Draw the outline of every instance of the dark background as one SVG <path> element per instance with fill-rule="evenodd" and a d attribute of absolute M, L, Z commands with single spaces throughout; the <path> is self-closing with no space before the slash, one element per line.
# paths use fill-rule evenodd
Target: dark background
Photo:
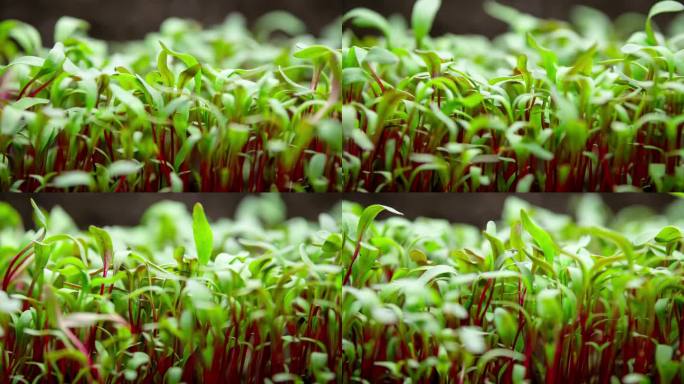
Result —
<path fill-rule="evenodd" d="M 442 0 L 442 6 L 435 21 L 432 32 L 433 35 L 440 35 L 448 32 L 460 34 L 483 34 L 491 37 L 507 31 L 507 25 L 491 17 L 484 12 L 483 7 L 485 0 Z M 646 15 L 655 0 L 498 0 L 499 3 L 512 6 L 521 11 L 535 16 L 563 20 L 569 20 L 571 9 L 576 5 L 583 5 L 598 9 L 602 11 L 613 19 L 627 12 L 634 12 Z M 356 7 L 366 7 L 377 11 L 386 16 L 397 13 L 403 15 L 409 20 L 415 0 L 342 0 L 346 11 Z M 657 19 L 668 21 L 667 16 Z"/>
<path fill-rule="evenodd" d="M 500 220 L 505 200 L 512 195 L 528 201 L 534 205 L 562 213 L 573 213 L 572 206 L 582 194 L 578 193 L 535 193 L 519 194 L 497 193 L 474 193 L 450 194 L 428 193 L 400 193 L 396 194 L 344 194 L 343 199 L 358 202 L 365 206 L 372 204 L 383 204 L 396 209 L 411 219 L 421 216 L 425 217 L 446 219 L 452 222 L 472 224 L 483 228 L 489 220 Z M 612 211 L 616 212 L 626 207 L 637 205 L 649 207 L 657 212 L 663 212 L 666 207 L 678 198 L 668 194 L 616 193 L 604 193 L 599 195 Z"/>
<path fill-rule="evenodd" d="M 26 228 L 32 225 L 32 208 L 29 200 L 33 198 L 39 207 L 49 210 L 56 205 L 61 206 L 74 220 L 81 227 L 86 228 L 90 225 L 102 226 L 113 225 L 137 225 L 145 211 L 153 203 L 165 200 L 173 200 L 183 202 L 191 210 L 193 205 L 198 202 L 202 203 L 207 215 L 214 220 L 223 217 L 232 218 L 241 200 L 249 196 L 258 196 L 258 194 L 228 193 L 179 193 L 175 194 L 147 193 L 51 193 L 26 194 L 0 193 L 0 201 L 6 201 L 21 213 Z M 281 198 L 285 203 L 288 217 L 302 217 L 312 220 L 317 220 L 319 213 L 328 212 L 340 201 L 341 197 L 335 194 L 312 194 L 282 194 Z"/>
<path fill-rule="evenodd" d="M 183 194 L 126 194 L 66 194 L 62 193 L 46 194 L 21 194 L 1 193 L 0 201 L 6 201 L 19 210 L 27 226 L 32 223 L 30 200 L 31 196 L 39 206 L 48 209 L 58 204 L 67 211 L 81 227 L 113 225 L 134 225 L 138 223 L 144 211 L 154 202 L 167 199 L 181 201 L 190 209 L 195 202 L 201 202 L 204 206 L 207 215 L 214 219 L 221 217 L 233 217 L 238 203 L 248 194 L 195 194 L 191 193 Z M 453 222 L 466 223 L 482 227 L 490 220 L 499 220 L 504 202 L 511 194 L 495 193 L 455 194 L 400 193 L 394 194 L 281 194 L 289 217 L 304 217 L 310 220 L 317 220 L 319 213 L 328 212 L 342 200 L 359 202 L 364 206 L 377 203 L 390 206 L 402 212 L 407 218 L 415 218 L 421 216 L 446 219 Z M 667 194 L 609 194 L 601 194 L 603 199 L 612 210 L 616 211 L 631 205 L 642 205 L 650 207 L 656 211 L 661 211 L 677 198 Z M 530 193 L 515 195 L 536 205 L 562 213 L 568 213 L 579 194 Z"/>
<path fill-rule="evenodd" d="M 415 0 L 212 0 L 0 0 L 0 19 L 16 18 L 36 26 L 41 32 L 47 44 L 51 43 L 54 24 L 60 16 L 67 15 L 84 19 L 92 23 L 91 34 L 95 37 L 110 40 L 126 40 L 143 38 L 146 33 L 158 30 L 162 21 L 172 16 L 196 19 L 206 25 L 222 22 L 230 12 L 241 12 L 251 21 L 266 12 L 278 9 L 290 11 L 304 21 L 315 34 L 349 9 L 362 6 L 376 10 L 385 15 L 396 13 L 409 17 Z M 490 17 L 483 11 L 484 0 L 444 0 L 433 30 L 434 35 L 447 32 L 460 33 L 477 33 L 493 36 L 506 30 L 505 24 Z M 574 4 L 581 4 L 598 8 L 612 17 L 628 12 L 647 13 L 654 0 L 499 0 L 500 2 L 538 16 L 567 20 Z M 668 20 L 666 16 L 658 19 L 664 23 Z"/>
<path fill-rule="evenodd" d="M 54 25 L 58 18 L 65 15 L 81 18 L 91 22 L 91 36 L 108 40 L 123 40 L 140 39 L 150 32 L 157 31 L 162 21 L 171 16 L 195 19 L 206 25 L 221 23 L 230 12 L 241 12 L 251 21 L 268 12 L 275 10 L 286 10 L 297 16 L 305 22 L 313 33 L 318 33 L 342 14 L 342 4 L 340 0 L 321 1 L 313 0 L 0 0 L 0 19 L 15 18 L 29 23 L 39 29 L 45 42 L 49 44 L 52 40 Z"/>

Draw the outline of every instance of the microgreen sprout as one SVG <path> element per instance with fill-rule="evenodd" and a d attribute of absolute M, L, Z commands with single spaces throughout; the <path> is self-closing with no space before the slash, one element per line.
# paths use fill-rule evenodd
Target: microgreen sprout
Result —
<path fill-rule="evenodd" d="M 344 19 L 347 25 L 377 30 L 378 35 L 360 34 L 351 27 L 343 33 L 343 110 L 345 189 L 349 191 L 579 191 L 675 191 L 684 189 L 684 41 L 681 31 L 682 17 L 674 20 L 671 34 L 658 32 L 654 22 L 661 14 L 682 12 L 684 5 L 672 0 L 656 2 L 637 29 L 612 22 L 598 11 L 583 7 L 576 10 L 574 23 L 540 19 L 492 1 L 485 3 L 488 14 L 509 24 L 511 31 L 493 40 L 478 36 L 462 35 L 428 36 L 440 4 L 439 0 L 417 0 L 409 27 L 400 18 L 389 19 L 367 8 L 349 10 Z"/>
<path fill-rule="evenodd" d="M 272 220 L 283 215 L 280 205 L 268 200 L 254 200 L 240 208 L 234 220 L 210 221 L 199 204 L 189 213 L 181 203 L 163 202 L 149 208 L 138 227 L 95 227 L 80 232 L 63 210 L 43 211 L 35 207 L 36 230 L 23 231 L 20 216 L 7 204 L 0 204 L 0 278 L 0 369 L 7 378 L 67 382 L 158 381 L 237 380 L 244 382 L 448 382 L 561 382 L 572 376 L 583 382 L 627 381 L 655 377 L 666 383 L 681 377 L 683 293 L 681 278 L 684 253 L 684 200 L 677 201 L 662 215 L 634 206 L 613 215 L 594 194 L 579 199 L 574 217 L 543 210 L 513 196 L 506 201 L 501 218 L 482 229 L 429 218 L 407 220 L 389 206 L 346 204 L 314 223 L 300 219 Z"/>
<path fill-rule="evenodd" d="M 559 214 L 536 207 L 515 196 L 507 199 L 500 221 L 490 221 L 484 229 L 427 218 L 409 220 L 396 216 L 368 222 L 368 218 L 378 213 L 379 206 L 362 207 L 355 203 L 344 203 L 342 228 L 345 238 L 341 259 L 349 277 L 344 282 L 341 301 L 343 362 L 338 371 L 338 382 L 401 383 L 466 383 L 665 382 L 680 382 L 683 378 L 684 274 L 684 200 L 677 201 L 662 215 L 634 206 L 612 215 L 597 195 L 582 195 L 574 215 Z"/>
<path fill-rule="evenodd" d="M 36 230 L 24 231 L 18 214 L 8 204 L 0 202 L 0 369 L 4 382 L 106 383 L 123 382 L 147 383 L 216 382 L 269 383 L 280 382 L 327 383 L 335 378 L 333 370 L 340 318 L 336 300 L 340 297 L 341 266 L 336 265 L 338 222 L 335 215 L 322 214 L 317 224 L 299 218 L 274 220 L 285 216 L 282 205 L 269 200 L 252 200 L 239 208 L 236 219 L 211 222 L 199 204 L 195 206 L 191 215 L 181 202 L 160 202 L 147 209 L 140 225 L 133 227 L 90 227 L 88 231 L 79 230 L 63 210 L 56 208 L 48 212 L 35 208 Z"/>
<path fill-rule="evenodd" d="M 299 20 L 288 14 L 277 12 L 263 16 L 250 30 L 240 15 L 229 16 L 223 24 L 205 29 L 189 20 L 170 19 L 143 41 L 111 45 L 87 36 L 87 22 L 65 16 L 56 23 L 54 48 L 43 49 L 39 34 L 29 25 L 13 20 L 0 22 L 0 189 L 7 191 L 274 191 L 324 192 L 340 190 L 342 149 L 339 32 L 332 28 L 321 38 L 306 35 Z"/>

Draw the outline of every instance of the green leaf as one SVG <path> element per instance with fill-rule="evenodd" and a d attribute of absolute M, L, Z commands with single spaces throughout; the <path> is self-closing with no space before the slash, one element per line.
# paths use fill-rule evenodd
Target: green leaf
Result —
<path fill-rule="evenodd" d="M 64 48 L 64 45 L 59 41 L 49 52 L 47 57 L 44 62 L 41 68 L 35 78 L 41 77 L 45 75 L 54 73 L 60 70 L 66 59 Z"/>
<path fill-rule="evenodd" d="M 46 229 L 47 227 L 47 220 L 45 215 L 42 210 L 38 206 L 33 199 L 30 199 L 33 210 L 34 219 L 38 227 Z"/>
<path fill-rule="evenodd" d="M 511 314 L 502 308 L 496 308 L 494 312 L 494 320 L 496 329 L 504 343 L 509 346 L 513 343 L 515 336 L 517 332 L 517 323 Z"/>
<path fill-rule="evenodd" d="M 168 66 L 168 55 L 167 51 L 162 49 L 159 53 L 157 59 L 157 67 L 158 69 L 164 84 L 168 87 L 172 87 L 175 82 L 175 76 L 171 71 Z"/>
<path fill-rule="evenodd" d="M 342 126 L 340 121 L 329 120 L 325 120 L 320 122 L 317 128 L 318 134 L 325 142 L 329 146 L 331 151 L 335 153 L 340 153 L 342 152 L 344 137 L 342 130 Z"/>
<path fill-rule="evenodd" d="M 428 259 L 425 253 L 422 251 L 418 249 L 412 249 L 409 253 L 409 257 L 415 262 L 420 265 L 424 265 L 428 264 Z"/>
<path fill-rule="evenodd" d="M 385 18 L 375 11 L 365 8 L 355 8 L 347 13 L 344 17 L 342 21 L 352 20 L 353 25 L 363 28 L 374 28 L 382 32 L 387 40 L 390 47 L 391 47 L 391 29 L 390 25 Z"/>
<path fill-rule="evenodd" d="M 150 362 L 150 357 L 146 353 L 140 352 L 134 352 L 131 358 L 128 362 L 128 368 L 134 370 L 138 369 L 140 366 L 146 364 Z"/>
<path fill-rule="evenodd" d="M 210 260 L 213 248 L 213 234 L 204 212 L 202 205 L 198 203 L 194 205 L 193 212 L 193 223 L 192 225 L 194 238 L 198 259 L 201 265 L 206 265 Z"/>
<path fill-rule="evenodd" d="M 195 92 L 199 94 L 200 90 L 202 77 L 202 73 L 199 61 L 192 55 L 184 53 L 174 51 L 168 48 L 164 43 L 160 41 L 161 46 L 163 51 L 172 56 L 182 61 L 188 69 L 195 68 L 186 73 L 186 76 L 192 72 L 194 73 L 195 86 Z M 168 73 L 162 73 L 162 77 L 166 80 L 165 81 L 169 80 Z M 158 65 L 165 60 L 161 55 L 158 59 Z M 159 71 L 162 71 L 161 66 Z"/>
<path fill-rule="evenodd" d="M 467 351 L 473 354 L 480 354 L 485 352 L 486 348 L 486 344 L 483 335 L 483 333 L 479 327 L 467 326 L 463 326 L 458 328 L 458 332 L 460 340 L 464 347 Z"/>
<path fill-rule="evenodd" d="M 427 67 L 429 72 L 433 78 L 437 77 L 441 73 L 441 69 L 442 59 L 437 53 L 433 51 L 429 51 L 417 50 L 416 53 L 421 56 Z"/>
<path fill-rule="evenodd" d="M 585 230 L 595 236 L 606 239 L 616 244 L 620 249 L 623 253 L 627 260 L 631 268 L 633 268 L 635 255 L 634 248 L 632 244 L 625 236 L 618 232 L 605 228 L 593 226 Z"/>
<path fill-rule="evenodd" d="M 77 35 L 85 33 L 88 29 L 90 25 L 87 21 L 72 17 L 68 16 L 62 16 L 57 22 L 55 27 L 54 40 L 57 42 L 64 42 L 68 39 Z"/>
<path fill-rule="evenodd" d="M 201 65 L 199 63 L 189 67 L 183 71 L 179 75 L 177 87 L 179 89 L 184 89 L 185 85 L 189 80 L 194 78 L 201 73 Z"/>
<path fill-rule="evenodd" d="M 167 384 L 177 384 L 181 383 L 183 371 L 183 368 L 179 367 L 170 367 L 164 375 L 164 383 Z"/>
<path fill-rule="evenodd" d="M 342 82 L 345 86 L 357 83 L 364 83 L 368 81 L 368 77 L 366 73 L 362 68 L 356 67 L 350 68 L 344 68 L 343 73 Z"/>
<path fill-rule="evenodd" d="M 303 34 L 306 32 L 306 25 L 299 19 L 290 13 L 283 11 L 272 11 L 260 17 L 255 23 L 254 28 L 259 37 L 266 40 L 272 32 L 278 31 L 282 31 L 292 36 Z"/>
<path fill-rule="evenodd" d="M 364 62 L 372 63 L 376 63 L 384 65 L 391 65 L 399 63 L 399 58 L 395 54 L 388 50 L 384 48 L 380 47 L 372 47 L 369 51 L 365 58 L 364 57 Z M 351 79 L 347 79 L 347 83 L 352 83 Z M 347 76 L 352 76 L 349 72 Z M 355 69 L 353 68 L 347 68 L 350 69 Z"/>
<path fill-rule="evenodd" d="M 655 362 L 660 378 L 660 382 L 667 384 L 671 383 L 677 373 L 679 363 L 672 361 L 674 350 L 670 345 L 659 344 L 656 346 L 655 357 Z"/>
<path fill-rule="evenodd" d="M 33 246 L 34 246 L 35 268 L 39 271 L 45 268 L 49 260 L 51 254 L 53 250 L 53 245 L 45 245 L 36 241 Z"/>
<path fill-rule="evenodd" d="M 484 97 L 482 94 L 478 93 L 472 93 L 472 94 L 464 98 L 460 99 L 460 101 L 463 105 L 464 107 L 469 108 L 473 108 L 477 106 L 483 102 L 484 101 Z"/>
<path fill-rule="evenodd" d="M 364 233 L 378 214 L 386 210 L 391 213 L 398 215 L 403 215 L 402 213 L 392 208 L 383 205 L 375 204 L 365 208 L 360 217 L 357 227 L 357 235 L 360 240 L 362 238 Z"/>
<path fill-rule="evenodd" d="M 249 139 L 249 132 L 250 126 L 234 123 L 230 125 L 228 131 L 228 138 L 230 151 L 233 156 L 237 156 L 237 154 L 241 153 L 242 149 Z"/>
<path fill-rule="evenodd" d="M 544 289 L 537 294 L 537 312 L 542 319 L 551 323 L 555 323 L 561 320 L 563 317 L 562 309 L 559 300 L 560 292 L 555 289 Z"/>
<path fill-rule="evenodd" d="M 13 136 L 21 130 L 22 125 L 21 120 L 23 115 L 21 110 L 12 106 L 5 106 L 2 110 L 2 116 L 0 120 L 0 134 L 7 136 Z"/>
<path fill-rule="evenodd" d="M 308 176 L 312 179 L 316 179 L 322 177 L 323 175 L 326 163 L 326 155 L 321 153 L 317 153 L 310 159 L 307 170 L 308 172 Z"/>
<path fill-rule="evenodd" d="M 111 266 L 113 262 L 113 245 L 112 240 L 108 232 L 103 229 L 99 228 L 95 226 L 89 226 L 89 232 L 96 242 L 98 246 L 102 256 L 103 261 L 103 265 Z"/>
<path fill-rule="evenodd" d="M 656 242 L 663 243 L 667 244 L 676 242 L 682 239 L 682 234 L 680 230 L 676 227 L 672 226 L 667 226 L 661 230 L 655 238 Z"/>
<path fill-rule="evenodd" d="M 436 15 L 441 5 L 441 0 L 418 0 L 414 6 L 412 14 L 412 24 L 417 46 L 418 48 L 422 48 L 424 39 L 429 33 L 431 29 Z"/>
<path fill-rule="evenodd" d="M 0 201 L 0 231 L 4 229 L 22 229 L 22 219 L 20 214 L 8 203 Z M 35 202 L 31 199 L 32 206 L 33 206 L 35 210 Z M 37 226 L 42 227 L 42 224 Z"/>
<path fill-rule="evenodd" d="M 320 352 L 312 352 L 310 356 L 310 361 L 312 366 L 318 369 L 325 369 L 327 365 L 328 360 L 328 356 L 326 353 Z"/>
<path fill-rule="evenodd" d="M 163 50 L 167 52 L 170 55 L 182 61 L 187 67 L 192 67 L 200 62 L 193 56 L 189 54 L 177 52 L 168 48 L 164 43 L 160 41 L 160 44 Z"/>
<path fill-rule="evenodd" d="M 542 46 L 537 42 L 532 33 L 527 33 L 527 41 L 529 46 L 536 50 L 541 57 L 542 61 L 542 65 L 545 69 L 548 77 L 552 83 L 556 83 L 557 79 L 557 69 L 558 57 L 553 51 Z"/>
<path fill-rule="evenodd" d="M 331 233 L 326 239 L 321 247 L 324 252 L 334 253 L 339 251 L 342 249 L 343 239 L 341 235 L 337 233 Z"/>
<path fill-rule="evenodd" d="M 13 107 L 20 110 L 27 110 L 39 105 L 49 104 L 50 100 L 42 98 L 27 97 L 23 97 L 23 98 L 13 103 L 12 106 Z"/>
<path fill-rule="evenodd" d="M 516 188 L 516 192 L 519 193 L 528 193 L 530 190 L 535 180 L 535 178 L 533 174 L 528 174 L 523 177 L 523 178 L 519 180 Z"/>
<path fill-rule="evenodd" d="M 526 375 L 526 367 L 523 365 L 519 364 L 515 364 L 513 367 L 513 371 L 512 376 L 513 384 L 523 384 L 529 382 L 525 379 Z"/>
<path fill-rule="evenodd" d="M 652 6 L 647 18 L 645 27 L 645 31 L 647 35 L 647 42 L 652 45 L 656 45 L 657 43 L 656 37 L 653 29 L 652 22 L 652 18 L 658 15 L 666 13 L 672 13 L 684 11 L 684 5 L 677 1 L 667 0 L 657 2 Z"/>
<path fill-rule="evenodd" d="M 593 59 L 596 54 L 597 47 L 596 43 L 590 47 L 590 49 L 581 54 L 577 59 L 575 63 L 566 76 L 573 75 L 581 74 L 586 76 L 590 76 L 593 68 Z"/>
<path fill-rule="evenodd" d="M 0 290 L 0 314 L 10 314 L 22 311 L 21 310 L 21 301 L 17 299 L 11 297 L 4 291 Z"/>
<path fill-rule="evenodd" d="M 552 263 L 558 254 L 558 247 L 554 242 L 550 235 L 543 229 L 534 223 L 529 217 L 525 210 L 521 210 L 520 214 L 522 223 L 525 229 L 532 237 L 535 242 L 542 250 L 547 262 Z"/>
<path fill-rule="evenodd" d="M 84 312 L 75 312 L 67 315 L 61 320 L 61 324 L 66 328 L 82 328 L 91 327 L 100 322 L 107 321 L 122 324 L 126 324 L 126 321 L 118 315 L 114 314 L 86 313 Z"/>
<path fill-rule="evenodd" d="M 649 163 L 648 166 L 649 177 L 650 177 L 655 185 L 657 190 L 660 191 L 662 190 L 663 182 L 664 177 L 665 179 L 666 173 L 666 165 L 661 163 Z"/>
<path fill-rule="evenodd" d="M 495 1 L 486 1 L 484 5 L 485 11 L 491 16 L 509 25 L 515 31 L 519 33 L 524 33 L 536 29 L 539 24 L 539 20 L 527 14 L 522 13 L 514 8 L 500 4 Z"/>
<path fill-rule="evenodd" d="M 115 84 L 111 84 L 110 89 L 114 97 L 138 116 L 143 116 L 146 114 L 145 107 L 142 101 L 136 97 L 130 92 L 122 88 Z"/>
<path fill-rule="evenodd" d="M 123 176 L 128 176 L 136 173 L 142 168 L 142 164 L 135 161 L 129 160 L 119 160 L 109 165 L 108 170 L 109 176 L 113 178 L 117 178 Z"/>
<path fill-rule="evenodd" d="M 329 47 L 321 45 L 312 45 L 314 46 L 309 46 L 302 49 L 294 53 L 293 56 L 300 59 L 314 60 L 323 57 L 325 57 L 333 53 L 333 52 Z"/>
<path fill-rule="evenodd" d="M 8 20 L 8 22 L 12 24 L 12 26 L 9 32 L 9 36 L 16 41 L 26 54 L 37 54 L 42 48 L 42 43 L 40 33 L 31 25 L 15 20 Z"/>
<path fill-rule="evenodd" d="M 55 178 L 53 183 L 54 187 L 63 189 L 75 187 L 85 186 L 89 186 L 93 184 L 93 179 L 90 173 L 83 171 L 69 171 L 61 174 Z"/>
<path fill-rule="evenodd" d="M 370 151 L 375 147 L 371 141 L 368 137 L 365 132 L 359 129 L 353 129 L 350 136 L 353 141 L 361 148 L 366 151 Z"/>

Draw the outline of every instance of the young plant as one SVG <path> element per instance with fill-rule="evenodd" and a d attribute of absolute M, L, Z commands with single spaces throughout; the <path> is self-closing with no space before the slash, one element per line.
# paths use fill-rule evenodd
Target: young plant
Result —
<path fill-rule="evenodd" d="M 56 23 L 54 48 L 43 50 L 39 35 L 31 26 L 12 20 L 0 23 L 0 189 L 7 191 L 310 191 L 323 192 L 340 190 L 342 139 L 340 116 L 341 58 L 338 50 L 340 33 L 332 28 L 320 39 L 306 34 L 301 22 L 289 14 L 277 12 L 263 16 L 250 31 L 240 15 L 229 16 L 224 23 L 206 30 L 189 20 L 170 19 L 143 41 L 112 45 L 87 37 L 87 22 L 65 16 Z"/>
<path fill-rule="evenodd" d="M 200 204 L 195 206 L 191 216 L 182 203 L 162 202 L 148 208 L 139 227 L 91 227 L 87 233 L 76 228 L 66 213 L 57 207 L 49 213 L 35 209 L 38 230 L 24 231 L 18 214 L 5 203 L 0 203 L 0 275 L 4 279 L 0 292 L 0 370 L 4 382 L 135 382 L 139 383 L 222 382 L 262 383 L 266 382 L 327 383 L 334 379 L 333 362 L 338 359 L 336 350 L 340 315 L 335 301 L 340 295 L 341 268 L 335 264 L 338 219 L 323 213 L 318 224 L 299 219 L 285 220 L 282 204 L 272 197 L 250 198 L 241 206 L 235 220 L 208 221 Z"/>
<path fill-rule="evenodd" d="M 656 32 L 653 20 L 660 14 L 682 12 L 684 5 L 675 1 L 658 1 L 640 26 L 612 22 L 597 10 L 577 8 L 573 23 L 541 20 L 492 1 L 485 4 L 488 14 L 509 24 L 511 31 L 493 40 L 482 37 L 452 35 L 430 38 L 429 31 L 440 4 L 440 0 L 419 0 L 414 7 L 410 31 L 398 20 L 391 22 L 372 10 L 362 8 L 349 11 L 344 19 L 349 25 L 379 30 L 379 35 L 359 35 L 351 28 L 343 34 L 343 73 L 344 189 L 348 191 L 608 191 L 675 191 L 684 189 L 684 51 L 681 16 L 673 22 L 671 35 Z"/>
<path fill-rule="evenodd" d="M 501 221 L 488 223 L 483 232 L 472 226 L 425 218 L 412 221 L 397 217 L 371 223 L 365 219 L 379 208 L 346 203 L 343 212 L 343 230 L 346 240 L 341 259 L 349 275 L 342 288 L 342 342 L 344 354 L 337 378 L 342 382 L 425 383 L 471 383 L 494 382 L 508 383 L 621 382 L 679 382 L 684 379 L 684 286 L 681 277 L 684 272 L 684 200 L 679 200 L 660 216 L 644 208 L 630 207 L 614 216 L 596 195 L 585 195 L 577 203 L 575 218 L 534 207 L 516 197 L 507 199 Z M 355 225 L 366 228 L 364 233 L 350 231 Z"/>

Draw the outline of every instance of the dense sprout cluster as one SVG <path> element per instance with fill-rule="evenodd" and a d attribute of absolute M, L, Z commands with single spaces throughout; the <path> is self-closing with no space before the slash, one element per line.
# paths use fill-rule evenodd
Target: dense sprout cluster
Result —
<path fill-rule="evenodd" d="M 209 224 L 200 205 L 190 215 L 182 204 L 166 202 L 150 207 L 139 226 L 77 229 L 63 210 L 34 210 L 38 230 L 23 231 L 20 218 L 8 205 L 1 205 L 0 252 L 0 372 L 16 380 L 160 382 L 238 380 L 242 382 L 461 382 L 565 382 L 573 378 L 585 382 L 642 382 L 649 376 L 668 384 L 682 375 L 684 304 L 683 268 L 684 253 L 684 200 L 676 201 L 663 216 L 635 206 L 613 216 L 598 197 L 590 195 L 578 200 L 575 217 L 546 211 L 514 197 L 507 200 L 500 220 L 483 229 L 426 218 L 411 221 L 398 216 L 377 222 L 374 218 L 390 207 L 342 203 L 342 210 L 320 215 L 317 224 L 300 219 L 284 220 L 280 201 L 272 198 L 247 200 L 234 218 Z"/>
<path fill-rule="evenodd" d="M 675 18 L 669 32 L 657 32 L 653 19 L 660 14 L 681 12 L 684 5 L 674 1 L 656 2 L 647 18 L 631 15 L 613 21 L 594 9 L 577 8 L 573 23 L 539 19 L 494 2 L 486 3 L 487 13 L 509 24 L 511 31 L 492 40 L 481 36 L 449 35 L 431 38 L 428 33 L 440 5 L 440 0 L 418 0 L 409 26 L 400 18 L 387 19 L 368 9 L 353 9 L 344 16 L 347 24 L 361 29 L 347 28 L 343 36 L 343 113 L 346 190 L 375 192 L 386 191 L 617 191 L 633 190 L 668 191 L 684 189 L 684 17 Z"/>
<path fill-rule="evenodd" d="M 338 233 L 336 215 L 322 214 L 316 223 L 297 218 L 285 220 L 281 201 L 269 198 L 244 201 L 234 220 L 219 220 L 209 225 L 200 205 L 190 215 L 182 203 L 164 202 L 149 207 L 138 227 L 92 227 L 86 232 L 78 230 L 64 211 L 56 207 L 49 213 L 36 209 L 37 231 L 23 231 L 20 217 L 7 204 L 0 204 L 0 358 L 0 371 L 7 382 L 111 383 L 120 382 L 156 383 L 227 382 L 257 383 L 270 382 L 327 382 L 332 381 L 339 325 L 338 305 L 340 269 L 326 240 L 330 233 Z"/>
<path fill-rule="evenodd" d="M 417 1 L 410 27 L 401 19 L 388 19 L 366 8 L 353 9 L 343 18 L 348 24 L 378 30 L 379 36 L 333 26 L 320 38 L 309 37 L 299 19 L 279 11 L 262 17 L 251 30 L 235 15 L 223 24 L 206 30 L 187 20 L 171 19 L 141 43 L 109 44 L 86 37 L 86 22 L 63 17 L 56 26 L 54 49 L 44 50 L 35 29 L 12 19 L 0 24 L 0 99 L 0 188 L 15 191 L 70 190 L 125 191 L 417 191 L 671 191 L 684 189 L 683 149 L 684 99 L 684 18 L 676 18 L 668 32 L 659 33 L 652 20 L 659 15 L 682 11 L 682 4 L 669 0 L 658 2 L 643 19 L 633 15 L 613 22 L 595 10 L 579 7 L 572 23 L 539 19 L 493 2 L 487 3 L 488 13 L 509 23 L 511 31 L 493 40 L 478 36 L 428 36 L 440 4 L 439 0 Z"/>
<path fill-rule="evenodd" d="M 341 172 L 342 131 L 340 121 L 340 88 L 339 27 L 332 26 L 319 38 L 307 35 L 302 22 L 287 13 L 275 12 L 261 17 L 250 30 L 241 16 L 229 16 L 224 23 L 207 29 L 187 20 L 171 19 L 143 41 L 126 43 L 107 43 L 87 37 L 87 22 L 65 16 L 56 23 L 53 49 L 44 49 L 35 28 L 13 19 L 0 23 L 0 189 L 7 191 L 83 190 L 102 191 L 335 191 Z"/>
<path fill-rule="evenodd" d="M 380 221 L 374 219 L 384 211 L 399 212 L 377 204 L 365 208 L 346 201 L 329 214 L 321 214 L 317 223 L 299 219 L 284 220 L 281 204 L 276 198 L 247 199 L 233 220 L 220 220 L 210 225 L 198 204 L 190 215 L 180 203 L 164 202 L 150 207 L 139 226 L 77 229 L 63 210 L 56 208 L 48 213 L 35 208 L 36 230 L 24 231 L 15 210 L 0 204 L 0 280 L 0 372 L 14 380 L 66 382 L 176 382 L 213 381 L 322 383 L 377 382 L 559 382 L 571 376 L 583 382 L 642 382 L 648 377 L 658 377 L 661 383 L 682 377 L 684 298 L 682 281 L 684 253 L 684 200 L 677 201 L 662 216 L 636 206 L 613 215 L 596 195 L 578 199 L 575 217 L 543 210 L 515 197 L 507 199 L 500 221 L 489 223 L 485 229 L 428 218 L 409 220 L 396 216 Z"/>
<path fill-rule="evenodd" d="M 684 286 L 681 278 L 684 273 L 684 200 L 677 201 L 664 215 L 657 215 L 645 208 L 630 207 L 613 216 L 597 196 L 587 195 L 578 202 L 575 217 L 538 209 L 515 197 L 507 199 L 501 221 L 488 223 L 484 232 L 475 227 L 426 218 L 411 221 L 397 216 L 370 225 L 373 217 L 386 208 L 381 206 L 362 207 L 348 203 L 344 209 L 342 227 L 347 240 L 342 255 L 344 265 L 351 268 L 343 282 L 342 317 L 344 356 L 340 382 L 435 383 L 535 383 L 592 382 L 637 383 L 682 381 L 684 365 Z"/>

